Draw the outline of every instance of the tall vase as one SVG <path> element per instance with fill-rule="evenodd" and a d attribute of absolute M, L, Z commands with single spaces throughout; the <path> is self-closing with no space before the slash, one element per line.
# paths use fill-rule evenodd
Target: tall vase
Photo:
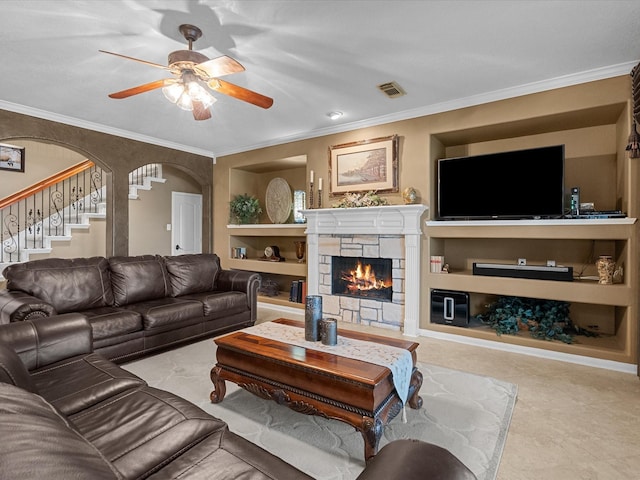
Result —
<path fill-rule="evenodd" d="M 615 269 L 615 263 L 611 256 L 605 255 L 601 255 L 596 262 L 596 266 L 598 271 L 599 279 L 599 284 L 613 284 L 613 277 Z"/>
<path fill-rule="evenodd" d="M 304 256 L 306 247 L 306 242 L 304 241 L 294 241 L 295 246 L 296 258 L 298 259 L 298 263 L 303 263 Z"/>
<path fill-rule="evenodd" d="M 321 339 L 320 325 L 320 321 L 322 318 L 322 296 L 318 295 L 311 295 L 306 296 L 305 315 L 305 340 L 316 342 Z"/>

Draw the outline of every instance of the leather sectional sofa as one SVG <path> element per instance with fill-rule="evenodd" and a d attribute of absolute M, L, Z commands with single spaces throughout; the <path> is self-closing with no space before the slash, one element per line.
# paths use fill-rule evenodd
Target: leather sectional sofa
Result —
<path fill-rule="evenodd" d="M 92 327 L 82 314 L 71 313 L 0 325 L 0 438 L 4 439 L 0 453 L 0 478 L 64 480 L 75 479 L 183 479 L 258 480 L 277 479 L 290 480 L 311 478 L 291 465 L 230 431 L 225 423 L 175 395 L 149 386 L 141 379 L 92 351 Z M 473 474 L 447 450 L 423 442 L 404 440 L 387 444 L 360 474 L 359 480 L 397 480 L 427 479 L 474 480 Z"/>
<path fill-rule="evenodd" d="M 2 272 L 7 281 L 7 288 L 0 291 L 0 324 L 68 313 L 81 313 L 88 318 L 92 328 L 94 350 L 112 361 L 121 362 L 167 347 L 253 325 L 256 319 L 257 293 L 261 277 L 255 273 L 222 269 L 217 254 L 197 254 L 177 256 L 147 255 L 109 258 L 43 259 L 9 266 Z"/>

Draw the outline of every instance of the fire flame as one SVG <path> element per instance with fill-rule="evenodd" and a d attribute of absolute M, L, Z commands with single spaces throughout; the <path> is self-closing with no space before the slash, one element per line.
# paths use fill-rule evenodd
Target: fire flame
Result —
<path fill-rule="evenodd" d="M 355 269 L 347 272 L 343 272 L 341 279 L 348 282 L 348 290 L 353 291 L 358 290 L 362 291 L 369 290 L 376 290 L 388 288 L 392 285 L 383 279 L 377 279 L 373 270 L 370 264 L 363 265 L 359 260 Z"/>

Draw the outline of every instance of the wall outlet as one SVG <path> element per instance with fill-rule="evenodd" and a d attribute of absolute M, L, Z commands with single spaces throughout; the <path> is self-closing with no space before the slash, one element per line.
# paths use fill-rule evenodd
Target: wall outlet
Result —
<path fill-rule="evenodd" d="M 526 258 L 518 258 L 518 262 L 517 264 L 521 266 L 522 266 L 526 265 L 527 261 L 526 263 Z"/>

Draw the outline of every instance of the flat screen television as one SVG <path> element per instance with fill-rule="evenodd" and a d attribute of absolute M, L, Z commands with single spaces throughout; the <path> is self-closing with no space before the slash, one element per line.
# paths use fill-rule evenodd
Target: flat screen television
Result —
<path fill-rule="evenodd" d="M 439 159 L 437 169 L 438 220 L 488 219 L 558 218 L 563 217 L 565 200 L 564 185 L 564 145 L 557 145 L 521 150 L 453 158 Z"/>

